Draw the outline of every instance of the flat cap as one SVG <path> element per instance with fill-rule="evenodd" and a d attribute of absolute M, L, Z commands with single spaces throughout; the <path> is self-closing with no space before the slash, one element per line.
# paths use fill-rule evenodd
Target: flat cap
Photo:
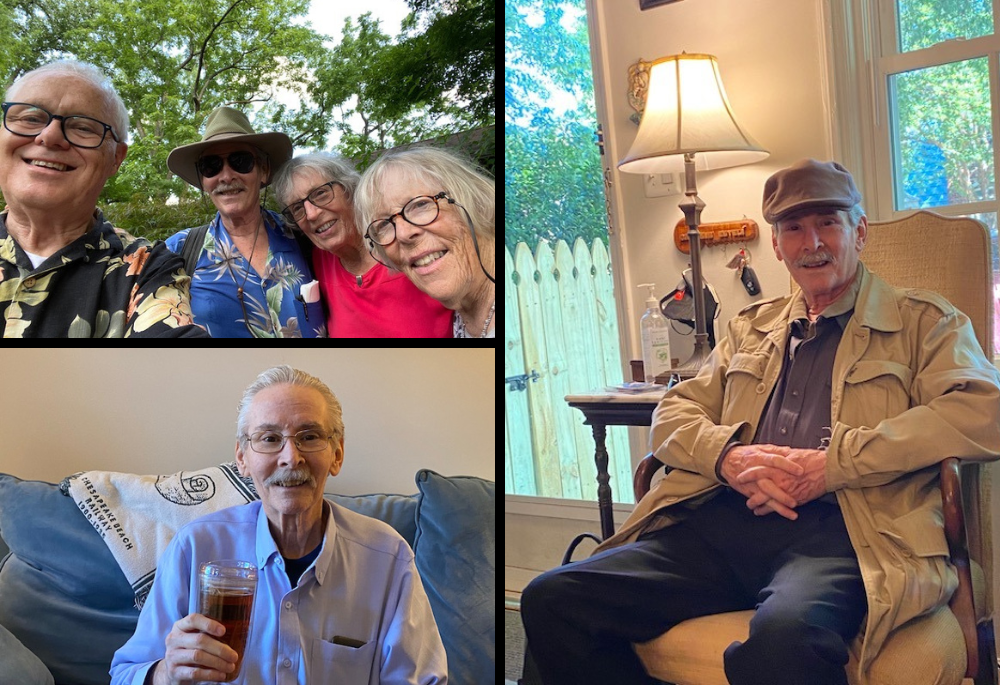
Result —
<path fill-rule="evenodd" d="M 811 159 L 804 159 L 789 167 L 773 174 L 765 183 L 762 206 L 764 219 L 772 225 L 792 212 L 810 208 L 850 209 L 861 202 L 861 196 L 850 173 L 838 162 L 821 162 Z"/>

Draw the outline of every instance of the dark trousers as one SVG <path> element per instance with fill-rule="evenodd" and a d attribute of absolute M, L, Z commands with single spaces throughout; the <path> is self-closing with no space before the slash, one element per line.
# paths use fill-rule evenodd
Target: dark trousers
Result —
<path fill-rule="evenodd" d="M 653 684 L 630 645 L 651 639 L 686 619 L 710 614 L 757 608 L 747 641 L 730 645 L 724 652 L 725 673 L 732 685 L 799 685 L 846 684 L 847 645 L 857 634 L 866 611 L 866 599 L 858 565 L 838 505 L 817 500 L 799 508 L 796 522 L 774 514 L 758 517 L 746 508 L 744 496 L 727 489 L 692 513 L 685 521 L 642 536 L 635 542 L 547 572 L 531 582 L 522 595 L 521 610 L 531 654 L 545 685 Z"/>

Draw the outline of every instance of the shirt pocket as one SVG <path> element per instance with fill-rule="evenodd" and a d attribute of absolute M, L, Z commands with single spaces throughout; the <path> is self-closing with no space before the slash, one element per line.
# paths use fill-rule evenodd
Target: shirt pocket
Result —
<path fill-rule="evenodd" d="M 304 318 L 301 322 L 300 328 L 303 332 L 303 337 L 316 337 L 312 332 L 326 325 L 325 313 L 321 301 L 316 302 L 303 303 Z"/>
<path fill-rule="evenodd" d="M 859 425 L 873 427 L 882 420 L 896 416 L 910 408 L 910 390 L 913 374 L 910 368 L 903 364 L 888 360 L 863 360 L 856 363 L 845 379 L 845 394 L 843 406 L 856 408 L 861 419 Z"/>
<path fill-rule="evenodd" d="M 311 685 L 362 685 L 371 681 L 376 644 L 373 640 L 358 648 L 335 644 L 322 639 L 312 639 L 307 682 Z"/>
<path fill-rule="evenodd" d="M 726 425 L 747 419 L 749 409 L 761 403 L 760 397 L 766 390 L 763 380 L 768 357 L 764 354 L 736 353 L 731 357 L 726 373 L 726 385 L 721 422 Z"/>

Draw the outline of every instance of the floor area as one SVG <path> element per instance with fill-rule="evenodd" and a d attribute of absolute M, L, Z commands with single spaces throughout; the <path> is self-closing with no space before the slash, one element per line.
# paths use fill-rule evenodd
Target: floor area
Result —
<path fill-rule="evenodd" d="M 523 666 L 525 638 L 520 616 L 519 607 L 520 592 L 508 591 L 505 594 L 505 638 L 504 642 L 505 660 L 505 685 L 513 685 L 521 675 Z"/>

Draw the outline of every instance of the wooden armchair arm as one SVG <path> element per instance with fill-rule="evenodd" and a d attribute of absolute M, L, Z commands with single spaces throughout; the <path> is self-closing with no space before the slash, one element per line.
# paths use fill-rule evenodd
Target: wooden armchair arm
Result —
<path fill-rule="evenodd" d="M 940 473 L 945 533 L 949 548 L 950 559 L 957 572 L 959 584 L 949 603 L 951 609 L 958 621 L 962 630 L 967 650 L 967 668 L 966 677 L 975 677 L 979 669 L 979 658 L 977 636 L 977 622 L 973 598 L 972 579 L 966 532 L 960 471 L 961 463 L 958 458 L 951 457 L 942 461 Z"/>
<path fill-rule="evenodd" d="M 667 467 L 651 453 L 640 461 L 633 475 L 633 489 L 635 500 L 638 503 L 644 495 L 650 490 L 652 479 L 656 472 L 661 468 Z"/>

